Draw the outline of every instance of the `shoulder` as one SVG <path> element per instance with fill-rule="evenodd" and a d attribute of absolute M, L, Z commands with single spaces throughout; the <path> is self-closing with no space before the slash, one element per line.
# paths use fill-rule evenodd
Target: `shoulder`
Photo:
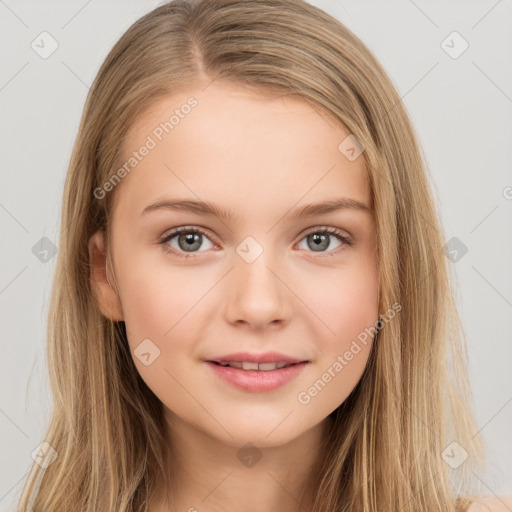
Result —
<path fill-rule="evenodd" d="M 512 496 L 486 496 L 488 497 L 483 497 L 472 503 L 470 507 L 467 510 L 467 512 L 512 512 Z"/>

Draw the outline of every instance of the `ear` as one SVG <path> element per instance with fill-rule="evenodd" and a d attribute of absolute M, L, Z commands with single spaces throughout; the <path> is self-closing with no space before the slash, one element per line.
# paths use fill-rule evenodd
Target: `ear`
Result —
<path fill-rule="evenodd" d="M 121 303 L 115 289 L 112 277 L 109 276 L 111 282 L 114 289 L 110 286 L 107 278 L 106 269 L 106 257 L 103 231 L 99 230 L 90 238 L 89 243 L 90 278 L 92 290 L 102 314 L 109 319 L 113 321 L 124 321 L 124 316 L 122 310 Z"/>

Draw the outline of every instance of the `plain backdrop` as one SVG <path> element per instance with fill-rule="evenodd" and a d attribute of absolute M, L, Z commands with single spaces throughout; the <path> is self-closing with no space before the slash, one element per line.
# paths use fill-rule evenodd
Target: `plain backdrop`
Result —
<path fill-rule="evenodd" d="M 437 207 L 440 213 L 456 278 L 456 298 L 467 335 L 476 417 L 491 459 L 483 487 L 489 494 L 512 494 L 512 170 L 512 125 L 511 38 L 512 4 L 510 0 L 453 1 L 413 0 L 387 1 L 316 1 L 310 2 L 340 19 L 370 48 L 392 78 L 416 128 L 428 166 Z M 42 441 L 52 406 L 45 362 L 47 313 L 59 239 L 61 194 L 74 139 L 88 89 L 108 51 L 132 22 L 159 4 L 155 1 L 28 1 L 0 0 L 1 74 L 0 78 L 1 130 L 1 173 L 0 206 L 1 243 L 0 262 L 1 351 L 0 396 L 0 512 L 13 510 L 32 462 L 32 454 Z M 58 45 L 51 55 L 43 57 L 40 52 L 53 50 L 52 45 Z"/>

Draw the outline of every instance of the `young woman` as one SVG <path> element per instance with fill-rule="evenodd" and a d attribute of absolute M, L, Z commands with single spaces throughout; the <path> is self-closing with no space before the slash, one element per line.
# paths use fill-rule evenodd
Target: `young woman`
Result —
<path fill-rule="evenodd" d="M 300 0 L 175 1 L 159 6 L 132 25 L 113 48 L 101 68 L 88 96 L 67 177 L 62 210 L 62 231 L 49 320 L 49 364 L 55 409 L 43 446 L 44 457 L 33 468 L 20 503 L 20 510 L 127 511 L 422 511 L 461 511 L 476 507 L 485 456 L 472 414 L 464 337 L 451 292 L 444 242 L 415 133 L 398 95 L 386 73 L 362 42 L 336 19 Z"/>

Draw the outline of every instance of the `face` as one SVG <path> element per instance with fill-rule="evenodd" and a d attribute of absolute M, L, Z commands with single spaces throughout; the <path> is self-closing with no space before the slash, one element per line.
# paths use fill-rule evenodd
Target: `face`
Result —
<path fill-rule="evenodd" d="M 268 99 L 238 85 L 211 83 L 202 93 L 200 87 L 159 100 L 132 126 L 123 146 L 125 162 L 137 151 L 140 158 L 116 187 L 110 241 L 118 297 L 96 269 L 95 288 L 104 314 L 114 320 L 124 320 L 134 362 L 142 378 L 162 402 L 170 423 L 188 424 L 230 446 L 242 446 L 249 440 L 263 447 L 284 444 L 319 424 L 348 397 L 362 375 L 371 347 L 371 337 L 361 342 L 361 334 L 378 320 L 378 275 L 374 221 L 363 155 L 349 159 L 338 147 L 350 134 L 317 109 L 295 98 Z M 263 371 L 221 368 L 210 361 L 238 352 L 258 355 L 273 351 L 306 362 L 286 370 Z M 370 210 L 346 207 L 330 211 L 309 208 L 309 216 L 298 216 L 304 206 L 346 199 L 366 205 Z M 89 245 L 93 261 L 101 260 L 104 247 L 99 233 L 95 234 Z M 190 202 L 208 202 L 219 210 L 212 214 Z M 236 384 L 223 378 L 229 372 L 248 384 Z M 177 108 L 172 131 L 165 123 Z M 293 378 L 277 385 L 276 381 L 286 372 Z M 190 108 L 183 107 L 192 96 L 198 103 Z M 265 379 L 269 387 L 257 387 Z"/>

